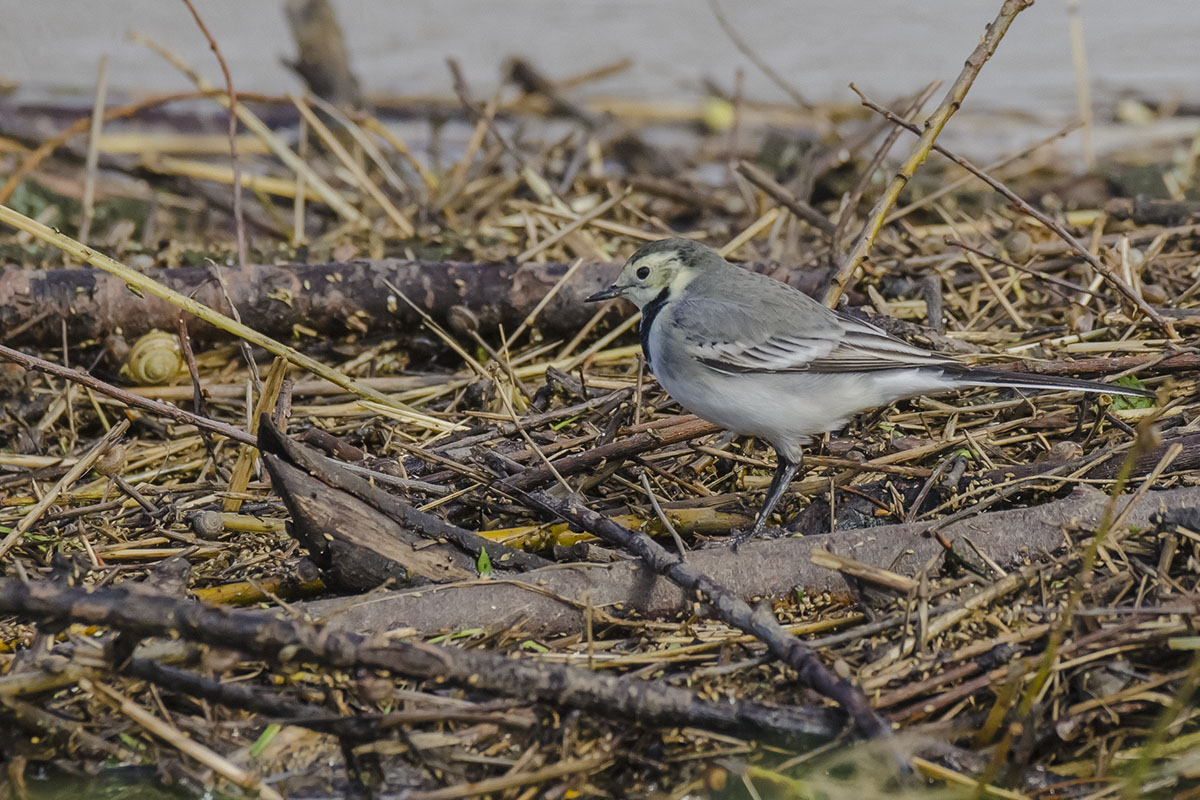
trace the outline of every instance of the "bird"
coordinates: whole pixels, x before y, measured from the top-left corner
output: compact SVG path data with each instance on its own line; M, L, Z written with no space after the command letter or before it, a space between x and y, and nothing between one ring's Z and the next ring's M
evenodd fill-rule
M952 357L910 344L863 320L829 308L781 281L732 264L705 244L679 237L646 243L629 258L613 284L585 298L586 303L625 297L641 310L640 341L647 367L671 397L690 412L731 432L767 441L777 453L777 464L763 504L751 528L734 534L733 545L759 536L802 463L803 449L815 435L842 428L854 414L905 398L980 386L1041 390L1056 389L1154 398L1153 391L1071 378L998 371L968 366Z

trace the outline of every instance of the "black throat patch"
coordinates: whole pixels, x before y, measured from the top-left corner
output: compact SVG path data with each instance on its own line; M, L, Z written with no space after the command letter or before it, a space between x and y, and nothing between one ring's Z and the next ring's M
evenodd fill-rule
M669 288L664 288L655 298L645 305L642 311L642 317L639 327L640 338L644 357L649 368L653 369L649 347L649 336L653 325L658 315L666 304L669 292Z

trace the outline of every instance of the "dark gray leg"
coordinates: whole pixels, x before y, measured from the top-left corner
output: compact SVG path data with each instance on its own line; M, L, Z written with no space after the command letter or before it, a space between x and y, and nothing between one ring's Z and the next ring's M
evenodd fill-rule
M731 545L735 548L743 542L756 537L761 533L774 509L797 472L800 465L779 456L777 466L763 505L752 527L746 531L739 532L732 539Z

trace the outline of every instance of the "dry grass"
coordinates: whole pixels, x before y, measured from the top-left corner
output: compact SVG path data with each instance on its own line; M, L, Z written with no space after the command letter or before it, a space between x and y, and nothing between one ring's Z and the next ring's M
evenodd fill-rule
M1153 530L1066 531L1059 553L1002 554L1007 574L931 568L907 596L873 592L778 598L775 611L903 730L899 746L936 751L935 742L958 744L957 756L916 764L931 783L889 772L875 745L806 752L694 730L657 730L362 674L277 668L210 651L201 666L212 674L325 706L332 715L402 710L431 716L359 750L396 791L411 782L431 797L464 796L428 788L484 780L495 797L571 796L872 797L942 793L964 796L1185 796L1196 787L1194 620L1199 531L1177 520ZM841 261L826 236L727 170L731 138L684 123L619 116L613 125L563 124L534 112L539 98L475 104L466 124L430 133L438 158L371 116L333 124L334 153L312 145L300 171L277 138L242 151L252 260L418 256L465 260L614 261L669 233L693 236L792 279ZM980 361L1144 355L1146 363L1127 372L1159 393L1154 407L983 391L903 402L828 438L789 500L793 511L840 489L833 507L884 479L918 485L960 454L969 473L1128 446L1148 417L1169 438L1194 432L1200 413L1196 371L1159 372L1152 362L1172 345L1063 242L972 183L926 202L921 198L963 177L957 167L932 164L900 200L909 211L883 228L852 296L879 314L929 324L929 303L936 300L945 331L927 335ZM14 535L8 574L43 580L61 574L69 556L88 584L142 582L166 557L184 553L192 568L187 590L205 600L290 607L325 590L297 569L303 552L284 529L285 509L248 454L193 427L153 418L74 384L0 367L0 533ZM619 308L602 308L577 340L547 338L535 319L520 332L480 331L481 339L424 330L407 339L354 335L308 347L306 356L388 398L372 406L291 366L290 429L325 431L425 487L405 494L468 529L531 548L580 540L487 492L479 462L456 439L531 469L680 415L637 361L638 348ZM292 791L346 780L333 738L198 701L106 672L89 630L51 631L11 619L5 629L0 699L13 723L42 733L11 742L10 758L97 765L106 757L159 766L174 779L209 786L241 773L194 758L138 722L148 714L260 778L292 770ZM231 256L228 218L198 191L232 176L195 138L130 123L104 133L120 146L102 153L89 243L119 261L142 268ZM538 641L521 632L448 631L440 640L688 685L703 696L814 703L752 640L720 624L692 618L597 624L594 632ZM560 478L603 511L658 525L646 487L684 538L696 543L746 521L770 472L764 446L716 434ZM1123 221L1082 197L1054 167L1053 143L997 170L997 178L1050 207L1147 303L1170 312L1186 343L1199 316L1194 225ZM244 429L280 392L259 396L272 362L260 349L254 376L235 347L219 345L195 353L207 415ZM29 170L8 204L68 234L77 230L83 176L70 143ZM915 510L900 489L872 497L878 521L941 517L968 508L1041 502L1080 482L1113 491L1117 480L1058 476L1013 492L994 482ZM738 119L737 156L755 160L785 185L826 153L815 144L794 164L772 160L764 108ZM40 354L119 381L115 343L73 341ZM833 218L866 151L847 168L816 174L815 207ZM61 254L18 232L0 243L8 260L30 269L58 263ZM119 453L98 453L102 468L61 481L115 425L131 426ZM181 361L163 385L131 389L190 407L192 387ZM1166 464L1149 489L1196 484L1194 472ZM613 409L588 398L630 390L619 429L610 426ZM874 199L869 190L845 226L855 232ZM13 174L29 154L7 151L0 170ZM185 648L161 647L159 658L181 661ZM583 384L549 381L551 366ZM866 120L841 122L846 140Z

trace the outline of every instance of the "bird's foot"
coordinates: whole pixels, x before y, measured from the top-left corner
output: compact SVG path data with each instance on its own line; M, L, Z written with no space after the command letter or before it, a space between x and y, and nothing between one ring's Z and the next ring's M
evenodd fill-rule
M697 549L704 549L729 548L735 552L740 545L757 537L763 530L763 526L755 526L747 529L731 529L729 537L709 540L700 545Z
M757 537L762 532L762 526L756 525L748 529L734 531L732 536L728 540L731 551L736 553L739 547L743 544Z
M754 539L764 538L768 539L779 538L787 535L787 531L769 526L758 520L753 526L747 529L731 531L732 535L726 541L734 553L741 545Z

